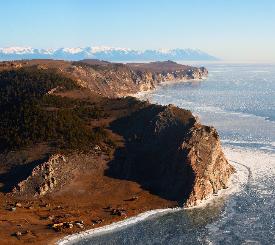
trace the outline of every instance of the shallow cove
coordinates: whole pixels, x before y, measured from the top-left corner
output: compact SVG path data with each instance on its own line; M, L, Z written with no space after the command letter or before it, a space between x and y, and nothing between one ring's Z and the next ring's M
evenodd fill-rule
M217 128L224 146L224 151L228 159L239 170L234 186L239 188L231 195L214 198L212 202L201 208L177 211L160 215L154 215L142 221L92 237L87 236L80 240L75 240L66 244L271 244L275 239L274 215L275 211L275 192L274 188L275 178L275 110L275 65L251 65L220 64L206 66L209 70L209 78L201 82L187 82L163 86L145 95L152 103L168 104L172 103L180 107L189 109L200 117L203 124L210 124Z

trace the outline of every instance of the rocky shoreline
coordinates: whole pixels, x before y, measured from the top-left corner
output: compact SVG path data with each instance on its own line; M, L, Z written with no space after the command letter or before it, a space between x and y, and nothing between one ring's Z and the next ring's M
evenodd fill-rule
M107 225L150 210L175 207L194 207L222 189L226 189L230 175L235 171L223 154L218 134L214 128L200 124L190 111L178 108L172 105L164 106L155 105L124 96L153 89L161 83L178 80L201 79L208 74L206 69L181 65L171 61L133 64L116 64L102 61L88 60L73 62L42 60L1 62L0 71L33 69L47 76L48 72L53 71L76 82L81 88L66 91L60 86L50 88L44 96L52 96L63 100L53 107L46 106L47 112L64 110L63 103L71 99L87 104L89 109L93 105L105 112L100 116L89 118L84 114L87 126L94 130L100 129L104 139L88 151L79 151L59 152L50 142L37 143L15 151L11 151L1 154L0 176L4 179L0 184L1 209L0 232L4 244L26 244L33 241L37 244L54 243L62 236L93 228ZM19 229L14 228L19 223ZM66 105L65 109L71 108Z
M202 79L203 77L207 77L208 73L207 69L203 67L199 68L185 65L182 65L172 61L144 63L129 63L125 64L119 63L113 63L97 60L86 60L75 62L48 60L25 60L27 61L0 62L0 71L2 70L17 69L34 66L42 70L49 70L54 69L61 74L73 79L81 86L87 88L98 95L112 98L117 97L122 97L132 95L142 91L146 91L154 89L160 84L164 82L175 81L180 81L198 79Z

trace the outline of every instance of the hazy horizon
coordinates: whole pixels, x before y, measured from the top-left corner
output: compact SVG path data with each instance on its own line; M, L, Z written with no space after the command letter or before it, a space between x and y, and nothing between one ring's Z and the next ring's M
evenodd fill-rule
M0 3L2 11L0 19L3 24L0 33L1 37L0 48L6 47L17 46L40 48L80 47L93 46L105 46L127 48L139 50L150 49L161 49L188 48L199 49L221 59L224 62L275 63L275 35L274 31L275 21L275 1L270 0L230 1L223 0L215 1L196 0L191 2L175 0L170 1L160 0L131 2L124 0L111 1L105 0L98 1L72 0L47 1L37 0L22 1L13 0Z

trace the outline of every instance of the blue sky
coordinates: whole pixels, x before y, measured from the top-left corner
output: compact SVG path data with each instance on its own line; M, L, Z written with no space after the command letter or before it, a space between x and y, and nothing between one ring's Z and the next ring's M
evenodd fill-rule
M227 60L242 61L275 61L275 0L148 0L0 0L0 19L1 23L0 34L0 47L15 46L30 46L40 48L76 47L80 46L95 46L99 45L140 49L155 48L198 48Z

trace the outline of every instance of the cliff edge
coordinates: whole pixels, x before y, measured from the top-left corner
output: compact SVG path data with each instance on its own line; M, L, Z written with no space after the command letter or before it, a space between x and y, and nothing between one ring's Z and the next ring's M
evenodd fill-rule
M91 91L101 96L110 97L122 97L134 94L143 91L151 90L163 82L191 80L196 79L200 79L208 75L207 69L203 67L196 67L184 65L171 61L144 63L129 63L125 64L119 63L114 63L91 59L73 62L58 60L36 60L14 61L12 62L8 61L0 63L0 71L3 70L17 69L31 67L35 67L40 70L49 71L54 70L60 74L76 81L79 86L87 88Z
M194 206L218 191L227 187L229 177L234 172L234 168L227 161L222 151L218 134L214 128L202 125L195 118L190 111L178 108L172 105L166 106L149 105L127 117L122 118L116 121L112 124L112 130L123 136L126 140L125 147L117 150L115 159L109 163L109 169L105 172L112 177L136 181L145 189L164 198L177 201L181 205L188 207Z

